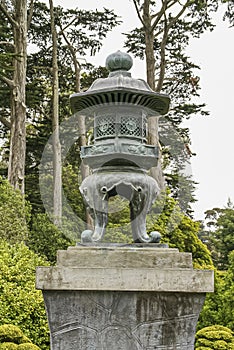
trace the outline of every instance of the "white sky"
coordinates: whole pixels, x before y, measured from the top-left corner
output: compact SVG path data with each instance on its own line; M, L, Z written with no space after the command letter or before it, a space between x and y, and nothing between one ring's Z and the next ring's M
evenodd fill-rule
M233 109L234 93L233 89L234 79L234 47L233 42L234 32L234 28L228 28L228 23L222 23L222 13L215 17L216 29L211 33L206 33L199 39L194 39L191 44L188 50L189 54L194 62L201 66L201 70L200 74L202 88L200 102L205 102L210 113L209 117L196 116L184 125L190 127L192 143L192 151L198 155L192 158L192 172L194 180L199 183L197 186L196 196L198 201L193 207L196 219L204 219L203 211L216 207L222 207L226 204L229 196L234 202L234 120ZM93 0L54 0L55 5L59 5L69 7L78 7L82 9L101 9L104 7L115 10L115 13L122 17L123 24L111 32L103 43L103 47L96 57L89 60L96 65L104 65L106 56L111 53L119 49L124 51L123 47L124 37L121 33L126 32L136 27L139 23L131 1L129 0L101 0L97 1ZM133 77L145 79L145 66L142 61L134 59L134 66L131 71Z

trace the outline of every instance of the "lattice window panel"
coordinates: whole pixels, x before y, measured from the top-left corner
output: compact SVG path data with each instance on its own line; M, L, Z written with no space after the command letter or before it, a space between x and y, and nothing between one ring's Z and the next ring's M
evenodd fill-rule
M122 117L121 118L120 131L120 135L128 136L141 137L146 137L146 123L145 119L133 117L128 117L124 116Z
M102 117L96 118L95 133L95 138L98 138L115 136L115 116L104 116L106 117Z

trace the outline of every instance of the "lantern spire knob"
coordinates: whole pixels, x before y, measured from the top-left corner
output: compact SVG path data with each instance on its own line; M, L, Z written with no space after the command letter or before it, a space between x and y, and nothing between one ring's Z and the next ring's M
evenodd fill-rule
M126 71L130 70L133 64L133 61L131 56L127 53L121 52L119 49L118 51L109 55L106 59L106 67L110 72L122 70L120 71Z

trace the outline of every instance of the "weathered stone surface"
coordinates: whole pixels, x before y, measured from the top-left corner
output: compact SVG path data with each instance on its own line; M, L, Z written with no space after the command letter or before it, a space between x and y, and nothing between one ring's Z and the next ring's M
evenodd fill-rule
M103 268L141 268L159 268L166 267L167 269L172 268L192 268L192 257L190 253L179 253L177 249L171 249L148 247L117 247L72 247L65 251L58 251L57 258L57 266L72 267Z
M37 288L49 290L76 290L131 291L153 291L182 292L191 292L204 293L213 291L213 271L208 271L194 270L168 269L138 268L92 268L50 267L51 268L42 267L37 269Z
M201 293L213 291L213 271L193 270L192 263L191 254L187 253L179 253L177 249L165 249L120 247L114 248L82 247L78 247L58 252L58 266L54 267L39 267L37 270L37 288L49 290L80 290L147 291L188 292L194 292Z
M58 251L58 265L53 267L39 267L37 271L37 288L42 289L48 316L51 334L51 350L159 350L193 350L196 325L205 297L205 293L213 291L213 271L194 270L192 266L191 254L185 253L179 253L177 249L165 249L146 246L142 247L133 245L124 247L113 246L91 247L71 247L66 251Z
M197 320L205 298L205 294L164 293L146 292L141 293L137 292L99 292L45 291L44 296L48 312L51 332L51 344L53 350L92 350L141 350L145 349L170 350L194 350L194 337Z

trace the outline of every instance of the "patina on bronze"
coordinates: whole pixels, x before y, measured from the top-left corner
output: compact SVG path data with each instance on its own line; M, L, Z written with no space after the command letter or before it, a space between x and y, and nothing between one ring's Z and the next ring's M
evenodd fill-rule
M163 115L168 112L170 100L167 95L155 93L144 80L132 78L129 70L133 63L131 55L119 51L108 56L106 60L106 66L110 72L108 78L97 79L86 92L72 94L71 99L71 105L74 113L88 113L94 115L94 141L93 145L81 147L81 159L93 170L93 174L87 177L79 187L84 200L94 220L95 226L94 231L87 230L82 233L82 242L100 242L104 236L108 218L108 199L113 196L120 195L129 200L132 231L134 242L141 243L159 242L160 238L159 232L153 231L148 235L146 229L146 216L159 193L157 182L146 173L150 168L157 165L158 157L158 147L147 144L148 131L147 126L147 117L154 115Z

